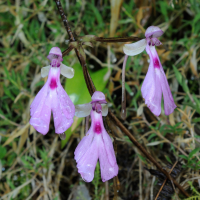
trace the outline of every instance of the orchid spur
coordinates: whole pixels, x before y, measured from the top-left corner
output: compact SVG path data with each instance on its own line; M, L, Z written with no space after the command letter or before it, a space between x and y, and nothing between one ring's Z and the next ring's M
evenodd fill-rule
M76 107L76 111L75 115L79 117L85 117L91 114L91 127L78 145L75 151L75 159L77 163L78 172L80 173L84 181L89 182L93 180L94 176L94 172L98 158L100 163L101 175L102 181L104 182L112 178L118 174L118 166L116 160L115 153L113 147L112 141L110 137L106 131L104 127L102 116L106 116L108 112L108 108L106 102L104 94L101 92L97 91L93 94L91 103L74 106Z
M71 100L63 88L60 82L60 73L68 78L72 78L74 75L74 70L61 63L63 62L61 50L57 47L53 47L50 51L47 57L51 62L49 66L42 68L41 72L41 76L44 77L48 76L47 82L45 84L36 96L32 103L30 107L30 113L31 117L30 120L30 124L39 132L44 135L48 133L51 115L51 111L53 112L54 124L55 128L55 132L61 136L61 139L64 139L65 134L63 133L73 124L73 119L75 112L75 107Z
M149 108L152 112L154 114L158 117L161 113L161 103L162 95L163 93L164 101L164 106L165 114L168 115L172 113L176 107L173 97L171 93L169 85L165 74L163 69L158 55L156 51L155 46L157 46L161 45L161 43L157 38L161 36L164 32L159 28L155 26L151 26L146 30L145 35L146 38L139 41L135 43L129 44L125 44L123 48L125 54L125 61L127 58L127 56L133 56L138 54L142 52L146 47L146 51L150 58L150 62L148 71L145 78L141 89L142 95L145 100L145 102Z

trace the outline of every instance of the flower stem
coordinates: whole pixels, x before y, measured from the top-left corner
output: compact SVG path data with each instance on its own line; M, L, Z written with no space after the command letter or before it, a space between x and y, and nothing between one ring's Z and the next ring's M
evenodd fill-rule
M65 55L69 54L70 51L74 49L72 48L74 48L71 44L67 49L62 52L62 57L67 56Z
M66 30L69 36L70 41L75 41L75 39L72 32L67 19L65 14L64 13L64 9L63 11L62 5L60 1L61 0L54 0L56 4L61 17L64 24Z
M122 100L121 115L122 119L125 120L126 118L126 98L125 83L125 72L126 64L128 56L129 55L125 55L122 69Z
M83 72L87 87L91 96L92 96L92 95L96 90L92 80L88 72L86 65L86 63L83 57L80 53L78 49L76 48L75 47L75 51L78 59L83 69ZM54 0L56 4L60 14L66 30L68 34L70 41L76 41L74 36L72 32L68 22L60 1L61 0Z

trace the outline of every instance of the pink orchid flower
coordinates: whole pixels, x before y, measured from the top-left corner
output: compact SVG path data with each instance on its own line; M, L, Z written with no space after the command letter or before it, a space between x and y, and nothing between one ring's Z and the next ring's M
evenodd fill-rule
M74 75L74 71L72 68L68 67L61 63L62 60L63 62L61 50L57 47L53 47L50 51L47 57L51 62L49 66L42 68L41 73L42 77L48 76L47 82L45 84L36 96L32 103L30 107L30 113L31 117L30 120L30 124L39 132L44 135L49 131L49 127L51 115L51 110L53 113L55 131L57 134L64 135L63 131L64 132L71 126L73 122L73 118L75 114L75 107L71 100L63 88L60 82L60 73L68 78L72 78Z
M104 182L112 178L118 174L118 166L116 160L115 153L113 147L112 141L110 137L106 131L104 127L102 116L106 116L108 112L108 108L106 102L104 94L102 92L96 91L92 97L92 102L87 104L78 105L74 107L76 107L76 111L75 115L79 117L86 117L90 112L91 118L91 127L78 145L75 151L75 159L77 163L78 172L80 173L84 181L89 182L93 180L94 176L94 172L98 158L100 163L101 175L102 181Z
M146 39L143 39L135 43L129 44L125 44L123 49L125 54L129 56L133 56L138 54L141 53L146 47L146 51L150 58L150 63L148 71L143 83L141 90L143 98L145 99L145 102L151 111L157 116L159 116L161 112L161 103L162 95L163 93L164 101L164 106L165 114L168 115L172 113L176 107L173 97L171 93L169 85L165 74L158 55L156 51L155 46L157 46L161 45L161 42L156 38L159 37L163 34L163 31L159 28L155 26L151 26L146 30L145 35Z

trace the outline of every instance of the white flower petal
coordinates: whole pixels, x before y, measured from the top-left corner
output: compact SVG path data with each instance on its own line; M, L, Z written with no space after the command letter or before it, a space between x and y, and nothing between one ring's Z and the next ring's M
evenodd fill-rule
M102 116L107 116L108 112L108 104L101 104L102 108Z
M51 67L50 64L49 66L43 67L41 70L41 77L43 78L47 76Z
M139 41L134 43L129 44L125 44L123 48L124 53L129 56L133 56L138 54L142 52L142 50L143 52L146 46L146 39L143 39Z
M66 77L69 78L73 78L74 74L74 69L65 65L64 65L62 62L60 67L61 69L61 74Z
M75 105L75 116L80 117L85 117L89 115L90 115L91 110L92 108L92 104L90 103L86 103L88 104L83 104Z

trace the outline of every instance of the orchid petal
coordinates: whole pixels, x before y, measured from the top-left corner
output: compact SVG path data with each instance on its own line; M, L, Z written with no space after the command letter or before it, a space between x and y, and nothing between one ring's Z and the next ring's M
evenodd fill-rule
M139 54L144 51L144 50L146 46L146 39L143 39L139 41L134 43L129 44L125 44L123 48L123 50L126 55L133 56Z
M101 104L102 108L102 116L107 116L108 112L108 104Z
M151 36L154 38L160 37L164 32L158 27L156 26L151 26L149 27L148 27L145 33L145 37L148 38Z
M62 54L62 53L59 47L52 47L50 51L48 56L47 57L51 62L52 60L52 59L56 58L60 61L58 62L61 62L63 61Z
M42 67L41 72L41 77L44 78L49 74L49 71L51 67L51 65L44 67Z
M75 105L75 116L80 117L85 117L89 115L90 115L91 110L92 108L92 104L90 103L86 103L88 104L83 104Z
M92 96L91 99L92 97L92 102L98 102L96 101L105 102L106 104L105 96L102 92L98 91L95 91Z
M69 78L73 78L74 74L74 69L65 65L64 65L62 62L60 67L61 69L61 74L66 77Z

